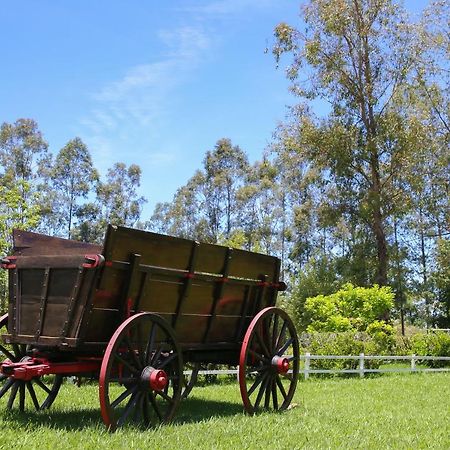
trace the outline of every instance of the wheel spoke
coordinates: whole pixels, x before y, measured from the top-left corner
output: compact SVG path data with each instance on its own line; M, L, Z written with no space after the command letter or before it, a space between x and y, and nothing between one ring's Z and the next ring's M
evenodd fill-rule
M156 368L158 369L162 369L166 366L176 358L179 356L175 353L173 353L166 359L165 359L159 367Z
M151 358L149 365L154 366L155 364L158 360L161 355L163 350L163 346L160 346L158 349Z
M148 426L150 422L149 409L150 404L149 403L149 394L147 391L143 396L143 418L146 426Z
M146 366L145 355L146 347L144 344L143 336L142 334L142 330L140 326L138 326L137 333L138 344L137 342L138 350L138 359L140 363L140 367L144 367Z
M281 393L285 400L287 398L287 394L281 380L279 376L277 374L276 379L276 383Z
M138 399L138 395L135 393L133 393L127 404L123 413L120 417L117 423L120 427L124 423L135 406Z
M269 362L269 359L253 350L249 348L247 352L256 358L260 361L267 363Z
M278 406L277 391L277 386L275 380L273 380L272 383L272 390L273 406L275 410L278 410Z
M287 321L284 321L280 332L277 340L275 348L278 348L282 340L288 325Z
M150 338L147 344L147 346L145 352L145 361L148 362L149 362L149 357L154 347L155 340L156 334L156 324L154 323L152 323L152 325L150 333Z
M127 361L120 356L116 353L114 356L119 362L125 366L133 373L137 375L140 375L140 371L138 370Z
M155 412L158 417L160 422L164 421L163 420L163 416L157 403L156 399L153 394L153 393L150 392L148 395L150 400L150 402Z
M12 378L11 378L7 380L0 391L0 397L1 399L4 395L11 387L14 383L16 381Z
M287 342L284 344L282 348L277 351L277 355L280 356L282 356L287 349L293 342L293 337L289 338Z
M253 384L250 388L247 393L248 397L250 397L253 392L254 392L259 385L268 375L268 373L266 372L264 372L256 378Z
M40 406L35 392L31 381L27 381L26 384L28 390L34 406L36 410L40 410Z
M25 405L25 385L23 381L21 381L19 387L19 409L20 411L24 411Z
M141 392L137 392L137 398L133 414L133 420L137 422L142 414L143 396L144 394Z
M266 345L259 333L258 330L255 329L255 335L262 349L262 350L266 357L270 358L271 355L270 354L269 350L268 350Z
M51 391L40 379L36 378L32 380L48 394L52 393L51 392Z
M124 340L129 350L130 355L131 354L136 366L137 366L138 369L142 369L143 367L133 348L128 336L124 336Z
M277 336L278 328L278 320L279 316L278 315L274 315L273 325L272 334L272 351L275 351L276 347Z
M111 407L113 408L117 407L120 403L130 395L135 393L138 387L137 385L134 386L126 390L121 394L111 403Z
M255 401L254 408L254 409L258 409L260 402L266 390L270 378L268 375L262 384L259 390L258 395Z
M111 377L110 380L110 382L114 382L119 384L122 385L135 384L138 380L138 378L136 377Z
M269 409L270 405L270 396L272 388L272 377L269 376L269 381L268 379L267 385L265 391L265 400L264 407L267 411Z
M13 362L17 362L17 360L18 358L2 345L0 343L0 352L4 354L7 358Z
M165 400L171 404L175 403L174 402L174 399L172 398L163 391L155 391L155 393L159 395Z
M15 381L12 387L9 399L7 404L7 408L10 409L12 408L19 386L19 382L15 380Z

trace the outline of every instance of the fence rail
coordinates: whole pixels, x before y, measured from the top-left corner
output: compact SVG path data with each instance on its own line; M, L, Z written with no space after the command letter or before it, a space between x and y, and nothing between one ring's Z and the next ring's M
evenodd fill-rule
M372 373L397 373L414 372L450 372L450 367L436 368L430 368L418 367L416 364L422 361L450 361L450 357L421 356L417 355L393 356L395 355L366 355L362 353L359 355L313 355L307 353L300 356L300 360L304 362L300 372L307 380L311 374L358 374L362 378L365 374ZM354 360L358 361L358 368L352 369L317 369L311 368L311 361L315 360ZM375 369L367 368L365 364L366 360L399 361L410 361L409 367L387 368ZM237 375L238 371L236 369L224 370L219 369L215 370L200 370L199 375ZM191 371L185 371L187 375Z

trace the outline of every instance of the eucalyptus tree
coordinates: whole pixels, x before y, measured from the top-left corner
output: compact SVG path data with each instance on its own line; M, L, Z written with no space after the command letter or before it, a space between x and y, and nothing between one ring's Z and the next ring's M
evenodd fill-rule
M0 127L0 183L6 190L10 189L12 197L20 196L20 201L16 201L16 207L14 211L14 223L16 227L25 228L30 226L28 219L31 207L33 211L31 215L35 216L36 210L40 210L45 201L39 193L39 185L48 175L46 170L49 166L50 156L48 152L48 145L38 128L37 123L31 119L19 119L12 124L4 122ZM7 207L8 202L2 202L0 208Z
M93 165L90 153L87 147L80 138L77 137L69 141L58 153L51 171L51 180L53 187L57 193L57 198L54 200L58 210L53 213L58 216L58 221L62 226L64 233L68 238L72 238L72 230L74 217L77 210L80 206L80 200L87 198L90 193L95 191L99 176Z
M141 170L138 165L132 164L128 166L125 163L119 162L114 164L112 168L108 169L105 180L100 179L96 184L95 195L95 199L78 206L75 213L77 220L76 226L73 230L73 237L79 240L91 242L102 242L108 224L133 227L137 225L141 216L142 206L147 200L138 194L138 189L140 185L141 174Z
M100 181L97 186L97 202L101 210L101 218L105 221L116 225L133 226L140 218L142 207L146 200L143 196L139 196L138 191L142 172L140 167L136 164L132 164L128 166L125 163L119 162L114 164L112 168L108 169L105 182Z
M145 226L154 231L185 238L201 240L207 242L211 236L208 236L205 218L203 212L203 206L201 202L201 192L204 181L204 174L199 170L190 178L186 184L177 190L171 202L156 203L153 214Z
M391 117L402 118L395 112L395 97L411 77L418 50L412 38L412 28L403 9L390 0L312 0L302 9L306 31L284 23L279 24L275 30L276 42L273 51L278 62L283 55L291 56L287 76L292 82L291 90L305 102L328 103L328 112L321 117L316 115L306 106L296 109L291 126L285 127L289 145L302 155L303 159L320 171L323 180L334 185L337 193L338 207L346 210L364 227L368 227L374 239L377 265L375 279L379 284L386 284L388 273L388 230L389 220L397 202L402 201L393 183L394 175L402 173L407 148L404 141L395 139L395 131L391 127ZM393 126L402 127L402 123L396 120Z
M233 146L230 139L223 138L218 140L213 150L207 152L203 162L204 170L204 181L202 186L203 192L203 197L202 202L204 206L208 226L211 237L211 241L218 242L221 237L227 239L230 235L238 215L236 208L237 203L236 196L237 189L242 185L248 166L248 159L246 154L241 150L239 146Z
M243 246L249 250L258 251L270 254L283 255L283 228L282 191L279 184L277 167L264 155L261 161L257 161L252 165L248 167L245 179L242 185L236 192L237 208L239 212L235 228L242 231L244 238Z

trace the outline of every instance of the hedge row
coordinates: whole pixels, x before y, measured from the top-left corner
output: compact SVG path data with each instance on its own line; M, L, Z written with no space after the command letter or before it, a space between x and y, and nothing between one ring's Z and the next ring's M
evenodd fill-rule
M364 333L341 332L343 333L302 333L299 337L302 354L307 352L317 355L358 355L362 353L369 355L397 355L401 356L413 354L424 356L450 356L450 334L444 332L428 333L419 333L409 337L378 333L371 335ZM356 369L359 361L350 359L342 359L340 360L312 360L311 369ZM427 364L434 367L450 366L449 361L428 361ZM367 360L365 365L369 368L378 368L383 361L377 360Z

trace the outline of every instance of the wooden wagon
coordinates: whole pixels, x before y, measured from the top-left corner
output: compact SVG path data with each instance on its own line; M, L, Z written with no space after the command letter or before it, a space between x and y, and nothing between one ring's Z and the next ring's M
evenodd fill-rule
M274 306L279 291L286 287L280 280L280 261L276 257L121 227L109 226L103 247L22 231L14 231L14 254L2 260L2 267L9 272L9 310L0 320L3 335L0 350L5 359L0 364L0 402L6 402L7 408L34 406L37 410L51 407L66 376L98 378L101 416L111 431L129 421L136 421L146 426L171 421L182 398L186 397L194 384L199 367L206 364L239 366L238 377L244 408L250 414L262 409L284 410L293 398L299 371L299 352L296 331L288 315Z

